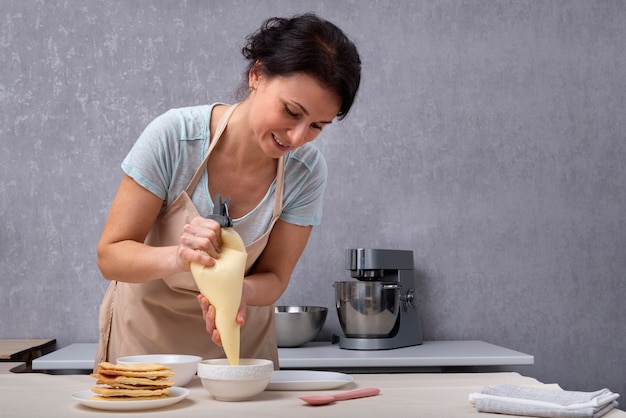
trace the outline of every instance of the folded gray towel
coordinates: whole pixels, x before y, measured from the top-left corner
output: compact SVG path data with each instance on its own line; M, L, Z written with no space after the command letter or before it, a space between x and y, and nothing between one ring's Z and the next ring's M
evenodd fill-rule
M605 389L593 392L587 392L567 391L509 385L501 385L493 387L484 387L481 393L470 393L470 401L479 412L485 412L548 418L599 418L619 405L616 400L620 395Z

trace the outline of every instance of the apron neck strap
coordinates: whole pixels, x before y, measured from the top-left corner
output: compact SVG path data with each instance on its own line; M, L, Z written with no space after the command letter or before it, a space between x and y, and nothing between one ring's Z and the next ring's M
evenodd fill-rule
M279 217L282 212L283 197L284 185L284 175L285 157L284 155L279 158L277 171L276 178L276 186L274 207L273 214L273 220L275 220Z
M238 107L238 102L229 108L220 119L215 133L211 139L208 151L204 159L196 171L185 191L189 195L191 195L200 179L208 161L211 152L216 145L219 139L226 128L228 121L236 108Z

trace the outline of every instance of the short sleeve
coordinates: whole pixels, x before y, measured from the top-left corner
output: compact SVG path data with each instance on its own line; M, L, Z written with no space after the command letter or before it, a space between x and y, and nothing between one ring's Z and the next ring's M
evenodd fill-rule
M179 142L176 138L180 136L180 120L175 111L171 110L153 120L144 130L122 163L122 170L140 185L162 199L166 198L172 179L173 167L179 151Z
M327 167L325 159L319 150L308 143L308 146L302 147L290 155L285 168L285 197L281 219L287 222L302 226L319 225L322 219L323 201L327 179Z

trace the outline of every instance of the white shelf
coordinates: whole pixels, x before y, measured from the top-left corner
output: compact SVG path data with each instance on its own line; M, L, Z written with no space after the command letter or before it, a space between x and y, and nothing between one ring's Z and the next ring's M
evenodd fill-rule
M388 350L347 350L329 342L313 342L297 348L279 348L280 369L332 369L336 370L357 369L395 368L404 369L461 366L534 365L534 356L480 341L425 341L422 345ZM33 360L32 365L33 370L93 370L97 347L97 343L75 343Z
M32 365L33 370L93 370L97 349L97 343L74 343L33 360Z
M314 342L298 348L279 348L280 367L290 369L299 368L318 369L329 368L333 369L366 368L409 368L463 366L525 365L534 365L534 356L480 341L426 341L421 345L388 350L350 350L342 349L335 345L323 342Z

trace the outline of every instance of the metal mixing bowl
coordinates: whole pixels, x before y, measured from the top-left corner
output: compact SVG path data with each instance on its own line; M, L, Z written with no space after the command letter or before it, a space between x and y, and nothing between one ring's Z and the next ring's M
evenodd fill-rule
M345 335L350 338L375 338L386 337L392 332L398 317L400 301L400 283L396 282L366 281L345 281L335 283L336 306L340 324Z
M277 343L279 347L298 347L314 339L322 328L326 320L328 309L324 307L314 306L275 306L275 316Z

